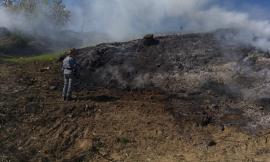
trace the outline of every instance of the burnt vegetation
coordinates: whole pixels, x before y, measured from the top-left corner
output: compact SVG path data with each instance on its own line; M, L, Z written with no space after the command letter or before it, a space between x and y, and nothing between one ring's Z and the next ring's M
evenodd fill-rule
M1 64L0 79L0 104L2 108L0 112L1 133L0 140L1 160L26 161L162 161L198 161L209 160L234 161L236 156L239 161L251 161L257 159L263 161L268 158L269 148L269 135L267 131L269 127L269 99L267 95L268 81L267 73L270 65L270 59L268 53L252 47L229 41L223 37L224 33L219 31L210 33L180 34L163 36L147 35L141 39L125 42L104 43L96 46L79 49L76 58L81 66L81 78L74 92L75 99L67 104L60 99L62 79L60 68L61 64L56 60L49 62L35 61L24 64Z

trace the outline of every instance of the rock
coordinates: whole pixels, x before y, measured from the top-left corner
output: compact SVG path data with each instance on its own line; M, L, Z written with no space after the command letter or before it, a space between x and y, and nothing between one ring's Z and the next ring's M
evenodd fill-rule
M57 86L51 86L50 85L49 90L56 90L57 88Z
M32 78L29 76L24 76L20 78L19 78L17 82L24 85L30 86L34 85L37 81L37 79L33 78Z
M153 34L148 34L144 36L143 39L143 45L147 46L156 45L159 43L158 40L155 39Z
M44 72L50 70L52 68L48 67L43 67L45 68L40 69L40 72Z
M164 133L160 130L157 130L156 133L158 136L162 136L163 134Z
M213 140L212 140L208 142L207 146L212 147L210 146L215 146L217 143Z
M37 113L41 108L42 107L38 104L40 103L33 102L29 102L31 103L27 103L25 107L25 112L28 113Z
M13 93L17 93L21 91L17 89L16 89L13 91L11 92Z

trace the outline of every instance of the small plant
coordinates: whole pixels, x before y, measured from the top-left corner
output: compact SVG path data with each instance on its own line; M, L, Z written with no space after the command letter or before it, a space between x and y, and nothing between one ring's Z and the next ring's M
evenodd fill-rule
M124 137L117 137L117 143L124 144L122 145L126 145L131 142L130 141L128 138Z

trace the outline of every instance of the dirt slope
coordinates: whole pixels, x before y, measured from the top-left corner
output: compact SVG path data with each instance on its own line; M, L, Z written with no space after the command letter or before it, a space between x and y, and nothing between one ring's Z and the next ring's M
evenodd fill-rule
M97 82L103 73L98 74L99 69L114 62L117 67L121 57L115 57L105 62L107 56L122 48L137 46L138 40L122 44L106 44L80 50L78 58L84 68L82 80L83 84L77 87L74 93L76 100L66 103L61 100L62 78L60 70L60 64L55 62L33 62L26 64L16 64L4 63L0 64L0 119L1 123L0 134L0 161L96 161L125 161L129 162L142 161L174 162L179 161L246 161L267 162L270 158L270 145L269 140L270 136L267 125L268 119L267 98L259 101L249 101L243 97L242 93L238 94L231 90L227 74L236 74L230 69L235 64L245 63L244 58L250 61L249 56L232 58L228 59L215 52L211 56L200 57L201 51L190 58L185 52L179 59L186 58L184 62L172 60L175 64L184 64L180 71L182 76L192 78L188 81L168 79L166 83L168 86L167 91L157 85L164 84L150 84L150 86L124 86L110 86L117 85L117 80L113 82ZM205 35L189 35L182 37L167 37L158 39L163 47L159 47L162 53L167 43L161 41L175 38L176 43L180 40L191 44L201 39L215 39L210 35ZM156 62L147 57L142 61L151 60L143 64L132 64L142 72L149 73L156 66ZM267 57L260 53L251 66L257 70L265 69ZM169 58L165 57L165 63L161 65L161 69L156 69L156 73L171 71L166 65ZM196 81L202 77L210 74L218 77L198 84ZM95 66L90 68L86 65L90 58L97 60ZM128 60L122 64L133 63L134 59L128 56L122 56ZM250 80L249 85L251 89L257 86L254 80ZM219 45L214 43L206 46L213 50ZM150 46L151 49L140 49L155 53L155 46ZM186 49L187 53L196 51L196 42L193 49ZM91 52L106 48L103 52L94 54ZM244 83L243 80L249 81L250 75L246 79L240 78L239 80ZM178 83L174 91L170 91L176 82ZM236 89L243 91L247 85L245 84L243 89ZM223 76L223 80L218 80L220 76ZM130 80L124 80L129 85ZM91 51L86 58L87 51ZM156 60L163 61L162 57ZM200 42L198 46L205 44ZM233 51L227 47L227 51ZM195 66L189 66L193 62ZM125 79L134 77L122 77ZM222 52L222 48L217 48ZM87 73L93 77L85 75ZM105 76L109 76L107 72Z
M109 161L159 161L163 162L184 161L268 161L269 157L269 134L264 131L252 134L234 125L223 125L213 122L203 124L203 119L195 112L189 114L188 105L192 108L192 101L200 99L193 94L185 93L186 97L193 97L193 99L182 103L182 111L186 113L186 118L174 115L169 108L166 95L152 91L127 91L99 88L84 89L73 93L78 97L76 101L65 103L61 101L61 77L58 72L59 64L43 63L25 65L1 65L1 115L0 148L2 161ZM228 115L227 121L234 120L238 121L243 119L236 114ZM48 71L40 72L42 68L48 66L52 68ZM214 102L210 100L205 106L212 106ZM209 94L209 98L215 97Z
M233 111L235 115L244 115L245 119L238 124L253 129L262 126L269 129L269 124L270 118L268 109L269 105L269 93L270 89L269 80L269 66L270 64L269 53L258 50L251 46L244 45L234 40L230 36L235 31L220 30L212 33L204 33L177 35L159 36L155 37L148 35L141 39L128 42L118 43L101 44L97 46L81 49L78 52L77 58L83 69L82 73L84 79L84 83L90 83L86 86L99 86L129 90L136 89L153 90L159 90L168 95L167 101L171 108L168 108L175 114L179 113L188 114L187 111L194 112L198 112L200 117L203 114L214 117L216 121L223 121L222 114ZM187 110L182 111L177 108L183 109L187 103ZM212 102L213 106L209 107L208 104ZM261 109L265 109L266 113L262 112Z

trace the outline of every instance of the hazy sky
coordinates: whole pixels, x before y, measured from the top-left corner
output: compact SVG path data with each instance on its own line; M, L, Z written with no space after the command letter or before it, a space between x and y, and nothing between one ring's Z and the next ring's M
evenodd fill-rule
M236 38L246 43L251 43L258 47L265 49L270 50L270 15L269 17L270 0L63 0L66 4L68 9L73 13L69 23L65 28L81 32L101 33L109 36L112 40L116 41L136 38L148 33L162 33L185 32L207 32L222 28L232 28L240 30L241 34ZM41 13L37 16L30 19L25 13L15 15L2 8L0 11L0 26L18 29L35 34L37 32L46 31L46 34L54 35L54 30L59 30L59 27L47 25L50 20L46 15ZM261 39L254 39L255 37Z
M270 0L211 0L213 1L213 5L217 5L221 7L223 7L227 9L234 10L242 11L250 13L250 15L255 17L258 18L266 19L270 19L270 14L265 14L270 8ZM63 1L67 4L68 8L81 5L77 2L80 2L80 0L65 0ZM93 1L95 0L88 0L89 2ZM189 0L185 0L187 1Z
M148 0L138 2L132 2L133 0L83 0L64 0L68 8L72 11L74 15L79 15L72 21L83 28L82 20L86 25L84 26L89 26L88 22L91 22L91 30L96 30L94 25L97 24L96 27L98 29L103 25L104 17L110 17L116 13L122 18L124 14L128 14L130 13L123 10L132 10L133 13L139 15L138 19L134 19L133 20L131 16L127 17L131 20L124 20L129 21L134 24L133 28L142 28L142 26L138 26L138 23L135 21L139 21L143 18L140 17L142 14L137 11L144 12L149 9L150 14L145 16L146 20L150 16L148 15L155 16L153 12L156 12L155 8L159 8L161 10L158 14L162 13L167 4L188 4L189 3L195 6L191 0L168 0L168 2L161 0L163 2ZM216 6L225 10L235 12L239 12L243 13L248 14L249 18L259 20L270 20L270 14L268 14L268 10L270 7L270 0L202 0L197 2L201 9L203 4L207 8L212 8ZM177 22L183 21L183 17L180 21L179 18L179 14L174 17L170 15L165 20L160 19L160 23L162 23L162 28L166 28L170 31L170 28L174 29L177 24L179 29L180 23L174 23L174 21ZM178 5L179 12L186 8ZM136 7L136 11L129 5L127 5L128 3L133 4L134 9ZM160 31L159 26L155 28L156 31ZM97 19L93 18L92 15L99 18ZM79 18L83 16L83 20ZM149 26L144 27L149 29ZM161 8L163 4L165 7ZM175 7L174 10L178 10Z

